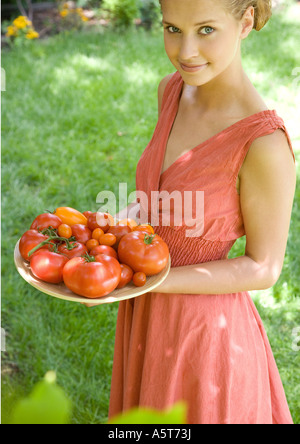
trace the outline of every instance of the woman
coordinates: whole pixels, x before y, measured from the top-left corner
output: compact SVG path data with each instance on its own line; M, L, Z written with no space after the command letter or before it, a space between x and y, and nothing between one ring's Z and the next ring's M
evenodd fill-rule
M120 303L117 324L109 417L138 405L160 409L164 409L179 400L186 400L188 407L188 424L293 424L278 371L262 322L248 291L270 288L280 276L286 248L296 180L294 157L289 137L282 120L274 110L269 110L243 70L241 59L241 43L253 29L260 30L271 16L271 0L161 0L166 52L176 71L161 81L158 92L160 115L155 131L137 166L136 187L150 197L152 191L204 191L204 228L198 236L188 237L186 224L169 226L157 225L154 230L169 244L172 265L169 276L154 292ZM245 255L229 260L228 253L237 239L246 234ZM146 210L151 218L151 205Z

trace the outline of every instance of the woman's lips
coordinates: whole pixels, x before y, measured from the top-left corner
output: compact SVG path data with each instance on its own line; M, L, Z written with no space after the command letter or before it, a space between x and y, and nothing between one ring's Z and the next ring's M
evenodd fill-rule
M196 72L204 69L204 68L209 64L207 63L200 65L186 65L182 63L180 63L181 69L187 72Z

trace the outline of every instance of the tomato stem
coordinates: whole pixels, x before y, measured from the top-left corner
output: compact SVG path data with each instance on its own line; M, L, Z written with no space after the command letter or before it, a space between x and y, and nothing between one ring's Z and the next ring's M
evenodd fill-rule
M151 235L145 234L144 241L145 244L149 245L151 244L153 240L156 235L156 234Z
M68 250L71 250L77 246L70 243L70 239L68 239L64 237L58 236L57 234L53 234L43 241L37 245L31 250L29 251L28 256L29 258L35 252L42 247L48 244L52 244L51 240L57 240L63 242L65 242ZM46 231L48 230L43 230Z
M88 254L90 253L87 253L82 256L85 260L87 262L95 262L95 257L90 255Z

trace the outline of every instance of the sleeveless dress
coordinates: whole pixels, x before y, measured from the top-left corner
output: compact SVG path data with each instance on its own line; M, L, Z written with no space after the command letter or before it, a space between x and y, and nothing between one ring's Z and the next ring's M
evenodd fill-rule
M263 324L249 293L245 292L229 294L167 294L152 292L119 303L116 332L109 412L109 417L137 406L164 409L182 399L188 404L187 423L192 424L293 424L282 383ZM185 233L187 228L184 223L180 226L154 226L155 231L168 243L173 267L202 263L214 260L226 259L230 250L237 239L245 235L238 193L236 189L237 177L248 150L255 138L270 134L279 128L285 132L294 158L290 139L282 120L275 111L267 110L245 118L215 135L180 157L161 175L167 141L177 112L183 85L182 77L176 72L167 85L163 97L161 114L151 140L138 162L136 174L136 190L143 190L150 197L151 191L204 190L204 231L199 237L187 237Z

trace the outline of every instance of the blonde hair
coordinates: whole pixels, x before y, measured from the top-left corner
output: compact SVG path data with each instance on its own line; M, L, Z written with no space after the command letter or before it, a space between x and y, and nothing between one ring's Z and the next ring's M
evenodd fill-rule
M257 31L261 30L271 17L272 13L272 0L225 0L226 6L229 11L238 19L241 19L246 10L253 5L254 11L254 23L253 28Z
M271 17L272 15L272 0L222 0L226 2L226 7L234 17L235 16L239 21L250 6L253 6L254 10L254 24L253 28L257 31L261 30ZM159 0L160 5L162 2L162 0Z

